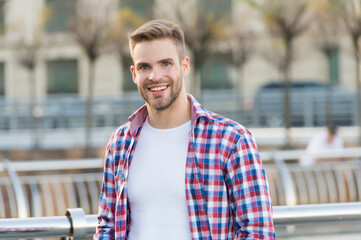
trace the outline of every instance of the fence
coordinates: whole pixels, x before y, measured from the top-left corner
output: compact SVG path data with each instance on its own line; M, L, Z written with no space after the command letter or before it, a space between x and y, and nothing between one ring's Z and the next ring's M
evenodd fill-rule
M351 232L360 233L359 226L361 222L361 203L341 203L337 204L303 205L288 207L290 206L278 206L274 207L274 221L277 238L297 235L297 227L304 225L312 225L311 229L319 228L326 225L323 231L318 230L317 234L337 234L346 232L349 233ZM74 239L85 239L91 236L95 233L95 229L97 222L96 215L85 215L83 209L67 209L65 216L28 218L8 219L0 219L0 239L11 239L37 237L71 237ZM312 231L305 232L303 227L302 233L305 235L312 233ZM342 224L349 224L349 227L339 226ZM284 228L292 224L293 228Z
M54 216L61 215L66 208L77 208L82 207L87 214L93 214L97 213L97 208L102 179L103 159L87 159L83 160L60 160L16 162L6 161L0 163L0 208L5 210L0 212L0 218ZM261 156L270 185L270 189L274 206L283 205L288 205L347 202L354 202L361 201L361 168L359 159L361 155L361 148L352 148L339 151L318 152L317 157L343 157L344 161L321 163L311 167L301 167L297 161L306 152L302 151L291 151L261 152Z
M11 131L34 128L46 130L51 129L65 129L80 128L84 126L85 112L85 99L81 97L64 95L65 96L49 96L45 98L34 100L24 99L0 100L0 130ZM283 127L283 103L282 92L265 92L254 94L240 95L234 91L218 90L216 91L203 91L198 98L203 105L208 109L228 117L250 127ZM293 126L324 126L327 121L326 116L330 115L334 124L345 126L358 125L356 93L332 93L332 103L329 108L333 111L329 114L326 110L328 109L326 102L325 92L319 93L315 91L303 91L294 93L291 103L292 107L291 118ZM113 97L95 97L93 103L93 127L113 127L125 122L130 114L145 103L138 93L125 93L121 96Z
M64 209L71 208L82 207L88 213L96 213L102 177L103 159L86 159L84 160L64 160L13 162L7 160L0 164L0 175L2 172L2 177L0 177L0 208L6 211L0 211L0 218L14 217L43 216L51 216L63 214Z
M361 165L360 167L361 148L349 148L347 149L322 151L311 155L315 158L342 159L342 161L329 161L306 167L299 165L298 160L303 156L307 154L303 151L280 151L261 153L261 159L265 162L272 161L276 164L265 165L265 169L270 185L272 200L275 205L287 205L308 204L325 203L352 202L361 201Z

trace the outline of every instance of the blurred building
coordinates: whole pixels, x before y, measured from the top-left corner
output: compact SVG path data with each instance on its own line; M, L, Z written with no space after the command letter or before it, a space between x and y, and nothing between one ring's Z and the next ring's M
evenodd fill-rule
M7 99L18 98L25 98L31 96L31 73L19 60L19 51L22 47L37 44L34 73L35 77L35 93L38 98L55 94L86 95L87 81L89 74L89 62L86 56L69 31L69 23L76 8L76 0L0 0L0 96ZM252 92L268 81L280 78L278 71L262 57L261 49L266 48L269 42L266 30L258 13L240 1L232 0L205 1L206 8L197 11L214 12L216 19L220 19L224 16L231 16L230 21L225 23L236 28L245 26L255 33L253 52L255 53L245 65L242 74L232 64L232 54L227 50L228 42L222 42L213 48L216 49L208 54L206 60L200 67L201 89L239 89L245 92ZM355 80L355 66L351 52L351 44L347 37L340 38L340 47L335 49L330 59L325 58L315 47L314 38L306 35L297 40L296 52L297 56L292 68L292 78L299 80L329 81L329 65L332 70L331 77L336 85L346 88L353 89ZM131 78L130 71L122 66L131 65L130 57L124 58L125 64L120 64L117 54L113 51L106 51L97 59L95 67L96 71L95 96L117 96L125 92L136 90ZM157 7L153 7L157 1L129 0L123 0L113 12L117 13L122 8L126 7L131 9L145 20L154 18ZM237 84L241 77L243 84ZM191 76L188 82L193 81Z

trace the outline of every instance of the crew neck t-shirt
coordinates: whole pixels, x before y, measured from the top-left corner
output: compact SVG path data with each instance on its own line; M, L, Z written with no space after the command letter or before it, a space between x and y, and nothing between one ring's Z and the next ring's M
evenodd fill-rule
M169 129L157 129L150 126L147 119L141 131L131 164L129 169L128 182L128 197L130 209L131 220L128 240L191 240L191 236L185 190L185 171L191 122L190 121L178 127Z

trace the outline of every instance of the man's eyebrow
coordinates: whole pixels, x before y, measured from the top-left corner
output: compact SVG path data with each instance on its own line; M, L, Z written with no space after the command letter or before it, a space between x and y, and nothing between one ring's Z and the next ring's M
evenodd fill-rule
M174 62L174 59L172 58L166 58L164 59L158 60L157 63L170 62ZM135 66L149 65L149 63L147 62L137 62L139 63L135 63Z
M139 62L135 64L135 66L144 65L150 65L146 62Z
M158 63L167 62L174 62L174 59L172 58L164 58L166 59L162 59L158 61Z

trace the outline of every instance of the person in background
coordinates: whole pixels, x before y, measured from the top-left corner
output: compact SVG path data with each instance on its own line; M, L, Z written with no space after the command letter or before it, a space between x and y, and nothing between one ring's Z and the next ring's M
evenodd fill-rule
M275 239L272 214L272 207L269 187L254 138L248 130L238 123L207 110L192 96L186 93L184 80L190 71L190 60L186 55L183 32L177 25L166 20L153 20L144 24L129 36L131 56L134 64L131 68L133 80L146 103L130 117L129 121L114 131L107 146L104 168L104 175L99 204L98 223L94 239L163 240L218 239Z
M318 162L328 161L333 160L338 160L338 158L313 158L312 154L319 152L330 150L338 150L344 148L344 144L343 140L337 133L337 127L332 124L328 124L326 130L319 133L312 137L306 148L306 154L300 158L300 165L305 166L311 166Z

